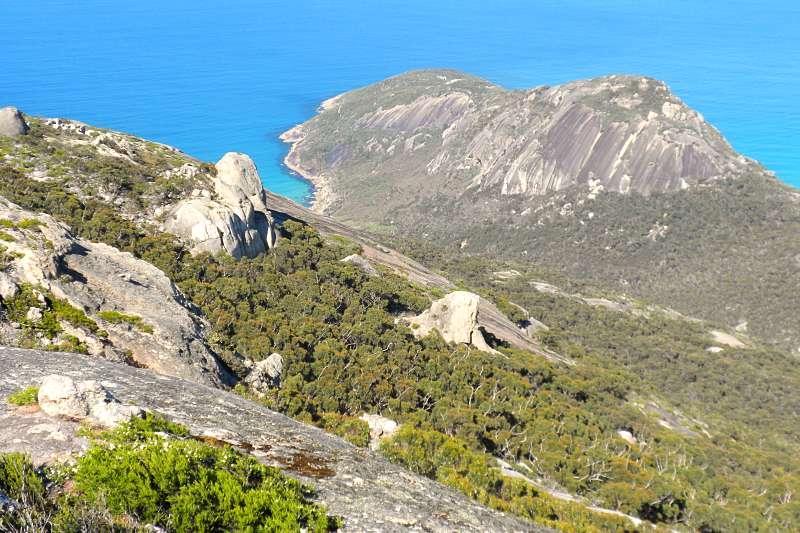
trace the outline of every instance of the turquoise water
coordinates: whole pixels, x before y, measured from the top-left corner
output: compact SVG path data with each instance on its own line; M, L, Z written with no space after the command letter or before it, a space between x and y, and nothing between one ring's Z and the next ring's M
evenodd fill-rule
M409 0L357 1L260 1L137 0L26 1L0 0L0 58L0 105L15 105L32 114L69 117L172 144L197 157L213 161L230 149L252 154L268 188L298 200L305 200L311 189L281 165L287 148L277 138L279 133L310 117L321 99L411 69L441 66L462 69L509 87L527 87L613 73L638 73L664 79L676 93L718 127L739 151L759 160L786 182L800 187L800 3L796 1L570 0L548 1Z

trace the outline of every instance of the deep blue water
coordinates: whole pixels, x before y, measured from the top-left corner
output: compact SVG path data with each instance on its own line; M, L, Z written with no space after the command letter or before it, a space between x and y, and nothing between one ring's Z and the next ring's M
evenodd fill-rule
M290 175L280 162L286 151L277 134L310 117L321 99L413 68L442 67L462 69L509 87L527 87L613 73L638 73L664 79L676 93L718 127L739 151L759 160L785 181L800 187L800 4L797 0L753 1L731 0L554 0L452 0L310 1L95 0L0 0L0 105L15 105L30 114L69 117L172 144L197 157L214 161L230 149L252 154L268 188L301 201L309 192L308 184Z

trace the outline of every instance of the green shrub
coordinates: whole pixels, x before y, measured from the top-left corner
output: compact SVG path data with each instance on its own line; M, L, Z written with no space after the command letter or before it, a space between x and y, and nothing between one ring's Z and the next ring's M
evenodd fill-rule
M20 390L8 396L7 401L10 404L20 406L37 404L37 398L39 387L32 386Z
M261 532L332 531L341 526L341 520L327 515L323 508L310 502L311 489L283 475L278 468L263 466L253 458L228 447L216 448L189 438L186 429L159 416L148 415L144 418L134 418L115 430L103 432L74 467L44 470L34 468L29 458L19 453L0 454L0 491L23 505L21 510L0 515L0 531L48 531L57 532L108 531L141 531L144 524L153 524L170 531L183 532L242 531ZM63 484L72 481L73 489L63 491Z
M98 313L98 317L107 322L114 324L126 323L131 325L145 333L153 333L153 327L150 325L145 323L140 316L127 314L116 311L102 311Z
M229 447L216 448L194 440L174 438L186 434L184 429L157 418L127 422L109 436L114 446L94 445L78 462L75 478L76 487L89 503L103 503L115 516L129 515L144 523L152 523L176 531L295 531L305 528L310 531L328 531L338 528L338 521L326 515L323 509L308 502L311 490L298 482L284 476L279 469L262 465L250 456L238 452ZM157 434L153 430L171 433L171 438Z
M40 470L36 469L28 456L17 452L0 454L0 492L18 502L42 503L46 495L45 484Z
M24 219L17 223L17 228L22 229L30 229L39 227L43 223L36 219Z
M93 333L97 333L99 329L96 323L86 315L84 311L73 306L66 301L52 297L49 300L51 308L59 320L63 320L77 327L81 327Z
M358 447L365 447L369 446L370 440L369 424L365 421L355 417L333 413L322 413L318 425L322 428L343 438Z

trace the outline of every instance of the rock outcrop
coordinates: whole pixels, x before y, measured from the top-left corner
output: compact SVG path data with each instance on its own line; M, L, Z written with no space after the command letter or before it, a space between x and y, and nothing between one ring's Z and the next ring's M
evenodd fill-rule
M244 384L257 394L262 396L267 393L270 389L280 387L283 368L283 359L281 355L277 353L273 353L265 359L254 363L249 373L244 380Z
M348 263L353 265L360 270L370 277L374 277L379 275L378 271L375 268L367 259L360 255L356 254L353 254L346 257L341 260L343 262Z
M382 440L389 438L399 430L399 426L395 421L377 414L370 414L364 413L359 419L367 423L370 434L370 447L373 451L378 449Z
M197 190L195 197L184 200L175 205L167 215L164 225L165 230L193 242L192 253L226 251L236 258L257 256L275 245L276 232L271 214L267 208L265 192L255 165L250 157L244 154L229 152L216 165L216 175L213 179L213 191Z
M21 388L40 383L45 376L56 374L79 380L100 380L120 401L133 403L151 411L161 413L186 426L198 438L228 443L250 451L261 462L283 468L286 473L317 488L316 498L332 513L343 517L346 531L371 532L403 531L468 532L496 531L501 532L544 531L548 530L490 510L431 480L418 476L390 463L375 453L354 447L342 439L274 412L232 393L181 379L157 375L147 371L88 356L0 347L0 399ZM85 439L75 435L79 424L13 407L0 400L0 427L15 430L0 432L0 452L23 449L38 462L85 450Z
M112 393L99 382L94 380L85 380L77 382L66 376L53 374L45 377L40 384L37 398L39 407L48 415L61 417L71 420L81 421L85 420L94 425L111 428L128 419L135 416L140 416L144 413L139 407L132 405L124 405L115 398Z
M455 291L433 302L430 308L419 315L408 320L415 337L424 337L434 330L438 331L446 342L465 344L485 352L499 354L500 352L491 347L486 337L490 336L500 342L520 349L527 350L555 361L571 363L569 359L565 358L546 349L531 339L489 301L476 294L465 291Z
M3 278L4 292L9 295L15 290L10 287L25 284L46 290L86 313L107 335L63 321L62 327L87 345L93 354L116 360L131 358L134 363L161 373L219 386L233 384L234 378L204 341L204 334L207 324L199 313L161 270L131 254L101 243L93 243L73 236L67 227L47 215L31 213L0 197L0 219L6 221L5 255L9 258Z
M499 354L499 352L490 347L484 337L484 332L478 321L478 309L481 299L478 295L465 291L454 291L441 299L434 301L429 309L409 321L415 336L426 337L431 331L436 330L440 333L446 342L470 345L482 351Z
M21 112L16 107L5 107L0 109L0 136L4 136L11 137L21 135L25 135L28 131L28 126Z

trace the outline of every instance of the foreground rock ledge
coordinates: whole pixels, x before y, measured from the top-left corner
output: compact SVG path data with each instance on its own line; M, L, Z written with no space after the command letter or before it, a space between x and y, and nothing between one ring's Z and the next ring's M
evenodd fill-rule
M550 531L485 508L441 485L391 464L373 452L357 448L339 438L276 413L231 393L177 378L154 374L149 371L78 354L49 352L0 347L0 399L17 390L38 383L48 374L61 374L80 380L93 379L99 381L121 401L160 412L187 426L194 435L205 435L208 440L235 443L249 450L264 463L280 465L289 474L317 487L319 501L328 507L329 511L344 518L346 531L372 532L393 531L477 532L492 531ZM37 448L31 451L52 457L85 447L84 442L63 438L63 433L73 427L56 419L45 420L41 412L27 413L0 402L0 452L18 450L21 442L32 436ZM40 428L47 424L60 426L51 440Z

